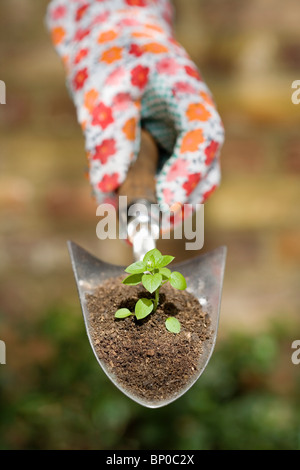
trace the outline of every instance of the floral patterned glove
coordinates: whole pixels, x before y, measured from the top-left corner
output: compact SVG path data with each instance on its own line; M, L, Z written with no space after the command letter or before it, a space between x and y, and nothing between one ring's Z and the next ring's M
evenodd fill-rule
M89 165L90 181L99 202L112 196L125 179L129 166L136 159L139 149L141 125L149 131L158 143L160 151L160 162L156 183L158 203L166 203L169 207L177 203L203 203L220 182L219 151L223 141L223 127L212 98L196 67L185 51L174 39L172 32L172 7L168 0L52 0L48 8L47 21L56 48L66 67L69 88L76 106L78 118L84 131Z

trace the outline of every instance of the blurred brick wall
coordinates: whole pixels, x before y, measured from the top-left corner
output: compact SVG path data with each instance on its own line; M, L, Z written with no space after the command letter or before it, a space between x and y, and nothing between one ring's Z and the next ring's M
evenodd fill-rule
M300 259L300 217L298 205L300 194L299 176L300 172L300 107L291 103L291 83L300 77L300 34L299 29L300 3L296 0L289 0L283 4L280 0L254 0L250 2L241 0L193 0L189 1L177 0L177 35L199 66L214 95L225 126L226 140L222 154L223 181L220 188L206 205L205 211L206 233L206 246L224 244L229 247L223 299L223 324L228 319L235 325L262 324L268 316L288 317L288 313L299 316L299 300L298 291Z

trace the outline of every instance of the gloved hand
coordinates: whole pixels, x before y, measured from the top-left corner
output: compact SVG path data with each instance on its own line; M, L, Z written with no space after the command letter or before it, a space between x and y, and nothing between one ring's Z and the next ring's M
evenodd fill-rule
M111 197L125 179L129 166L138 155L141 123L152 135L160 146L160 163L156 182L157 199L160 204L166 203L169 207L176 203L203 203L220 182L219 152L223 139L223 127L212 98L196 67L185 51L174 39L172 32L172 7L168 0L52 0L47 11L47 21L56 48L63 60L67 71L68 85L77 109L78 119L84 131L89 165L89 177L99 202L105 197Z

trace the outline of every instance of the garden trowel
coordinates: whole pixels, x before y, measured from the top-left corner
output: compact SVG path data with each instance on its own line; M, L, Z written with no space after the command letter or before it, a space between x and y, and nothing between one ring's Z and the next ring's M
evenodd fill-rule
M108 369L105 363L98 357L91 337L87 304L87 294L93 294L98 287L108 278L117 277L124 273L124 267L110 264L102 261L75 243L69 241L68 246L84 319L86 329L90 344L100 366L117 388L134 401L149 408L156 408L164 406L172 402L187 392L199 378L204 370L212 354L215 345L217 334L226 255L226 247L220 247L212 251L188 260L172 265L172 270L180 271L186 279L188 291L198 299L203 311L209 315L211 323L212 336L210 340L203 343L202 353L198 361L197 371L191 381L176 394L167 399L159 400L151 400L143 399L124 389L117 379ZM132 244L134 260L140 260L146 252L155 247L159 229L159 222L150 213L150 208L155 200L155 183L154 176L156 169L158 152L152 137L142 130L141 150L137 160L130 169L125 183L120 188L119 195L126 195L128 199L128 209L134 203L145 209L138 211L137 215L129 217L121 214L120 223L124 220L123 229L127 231L128 240Z

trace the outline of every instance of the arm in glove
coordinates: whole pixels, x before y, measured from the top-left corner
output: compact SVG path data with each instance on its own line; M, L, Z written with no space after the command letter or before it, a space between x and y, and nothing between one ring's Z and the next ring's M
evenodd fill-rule
M90 182L99 201L111 196L124 181L130 164L134 161L139 151L141 126L145 127L155 139L160 148L160 160L156 184L157 200L161 205L166 204L170 207L175 203L203 203L218 185L220 180L219 153L223 140L223 127L210 93L194 64L186 52L175 40L172 33L172 7L168 0L52 0L48 8L47 21L56 48L63 60L66 68L69 88L76 106L78 119L84 131L89 167Z

